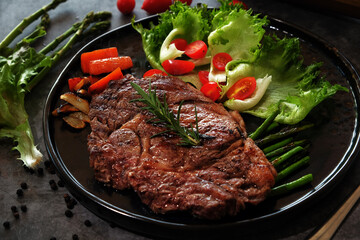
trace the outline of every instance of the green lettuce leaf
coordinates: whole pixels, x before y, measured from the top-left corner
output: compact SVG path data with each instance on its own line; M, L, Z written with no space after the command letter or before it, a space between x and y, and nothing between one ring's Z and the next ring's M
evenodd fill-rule
M26 47L22 47L7 58L2 57L0 61L0 138L5 137L11 138L17 145L13 148L19 151L21 160L23 161L25 165L30 167L35 166L41 161L42 155L36 148L34 144L34 140L28 120L28 115L26 112L24 104L25 96L28 91L27 87L30 80L39 73L42 68L51 64L51 58L36 52L33 48Z
M180 2L179 0L169 7L171 9L159 15L159 23L155 26L152 22L147 30L145 27L140 24L136 24L133 19L132 24L135 30L136 30L141 34L144 52L145 52L147 59L153 68L162 69L160 57L160 50L166 51L163 55L168 59L173 59L182 55L174 48L169 48L170 42L175 38L185 38L189 43L198 40L204 40L207 44L207 37L210 31L211 27L210 23L213 16L213 12L208 10L206 5L202 5L201 7L192 8L187 5ZM162 49L162 47L165 41L165 45Z
M267 24L268 20L266 18L261 18L257 15L253 15L251 10L245 10L240 8L219 11L214 17L212 23L213 29L208 38L209 48L212 57L219 53L223 52L227 53L232 57L233 61L239 60L248 61L253 60L260 48L260 42L265 32L263 26ZM226 76L225 71L220 71L213 67L213 64L211 63L209 79L216 82L226 82Z
M348 91L347 89L339 85L331 85L325 78L320 76L320 71L321 63L315 63L308 66L304 66L300 51L299 39L295 38L286 38L280 39L275 36L264 36L262 43L262 47L254 61L234 61L227 65L227 73L230 80L230 83L245 76L254 76L256 79L265 77L267 75L272 76L272 80L260 102L254 107L244 112L263 118L267 117L279 107L281 113L276 117L275 121L286 124L295 124L303 120L306 116L314 107L327 98L333 95L339 90ZM231 106L232 110L237 110L236 100L228 100L224 106Z

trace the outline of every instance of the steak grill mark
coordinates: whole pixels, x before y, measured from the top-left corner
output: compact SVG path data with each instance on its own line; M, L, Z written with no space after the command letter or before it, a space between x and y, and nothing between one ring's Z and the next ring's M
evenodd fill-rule
M130 75L126 75L123 79L110 82L109 87L103 92L94 96L90 104L91 132L88 138L88 148L90 155L90 165L94 170L95 179L119 190L131 188L138 194L144 204L147 204L155 213L163 213L175 211L188 211L198 218L217 219L236 215L249 204L256 205L265 199L275 182L276 171L268 161L263 153L247 135L244 122L238 112L229 112L220 104L215 103L206 97L199 91L177 78L157 75L144 79L137 79ZM177 145L181 139L175 134L165 134L152 138L155 134L166 130L161 124L153 125L147 121L154 117L148 112L140 109L142 103L129 101L140 97L129 83L134 82L147 91L150 79L160 99L166 94L166 100L169 106L169 110L177 114L179 104L183 101L179 120L184 127L195 126L195 115L194 108L196 104L199 133L209 137L203 138L201 146L187 147Z

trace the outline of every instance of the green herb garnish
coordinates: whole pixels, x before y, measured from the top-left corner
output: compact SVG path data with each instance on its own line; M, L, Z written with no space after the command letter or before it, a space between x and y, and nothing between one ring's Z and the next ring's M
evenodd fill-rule
M168 130L163 131L152 136L155 137L168 132L174 132L180 136L182 141L177 145L188 146L195 146L201 143L200 139L200 135L198 129L198 122L196 106L195 107L195 117L196 121L195 126L195 131L191 123L189 129L180 125L180 116L181 108L183 101L179 104L178 111L176 117L175 117L174 113L169 110L168 105L166 99L166 94L164 94L163 102L162 103L156 94L156 87L153 91L151 87L151 82L149 82L149 89L147 94L138 84L131 82L131 86L140 94L142 98L136 99L131 100L131 102L141 102L146 104L147 106L140 108L146 110L156 116L148 121L154 124L165 124L165 126Z

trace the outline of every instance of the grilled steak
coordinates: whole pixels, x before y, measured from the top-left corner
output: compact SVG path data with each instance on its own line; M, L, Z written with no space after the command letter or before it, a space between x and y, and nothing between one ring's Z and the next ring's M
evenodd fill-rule
M90 165L94 170L95 178L116 189L124 189L131 188L135 190L143 202L149 206L155 213L165 213L171 211L189 211L197 217L209 219L219 219L226 216L234 216L244 209L246 204L257 204L264 200L274 184L275 170L261 151L247 135L244 123L239 113L235 112L229 112L220 104L215 103L206 97L199 91L177 78L157 75L150 78L152 87L157 89L156 92L161 100L166 93L166 99L170 110L177 114L179 104L183 101L180 117L180 121L183 126L194 126L196 121L194 107L196 104L199 131L204 137L201 145L191 147L178 145L180 138L175 134L164 134L151 138L155 134L166 130L162 124L155 125L148 122L153 116L150 112L140 109L143 103L129 101L140 97L135 90L131 87L130 82L134 82L147 91L149 84L149 78L143 79L136 79L130 75L126 75L122 80L112 81L104 92L94 96L90 106L91 132L88 138L88 147L90 154Z

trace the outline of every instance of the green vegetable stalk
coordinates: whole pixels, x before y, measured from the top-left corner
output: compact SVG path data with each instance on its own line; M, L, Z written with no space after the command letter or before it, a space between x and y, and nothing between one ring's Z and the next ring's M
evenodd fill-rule
M53 2L26 18L0 43L0 138L6 137L12 139L16 145L14 149L20 153L20 158L27 167L34 168L39 164L42 159L42 155L35 145L25 106L25 97L30 91L34 87L40 82L49 71L74 44L81 39L83 33L93 33L98 29L92 29L85 31L93 21L99 21L110 15L106 12L94 13L90 13L84 18L82 22L75 24L67 31L52 42L41 51L38 52L29 45L46 34L46 27L49 22L47 11L56 7L66 0L53 0ZM17 43L13 49L8 47L15 38L22 33L25 27L42 16L40 23L32 33ZM66 44L59 49L55 50L58 45L69 36L71 37ZM53 54L49 56L47 54L54 50ZM104 25L95 25L99 27Z

